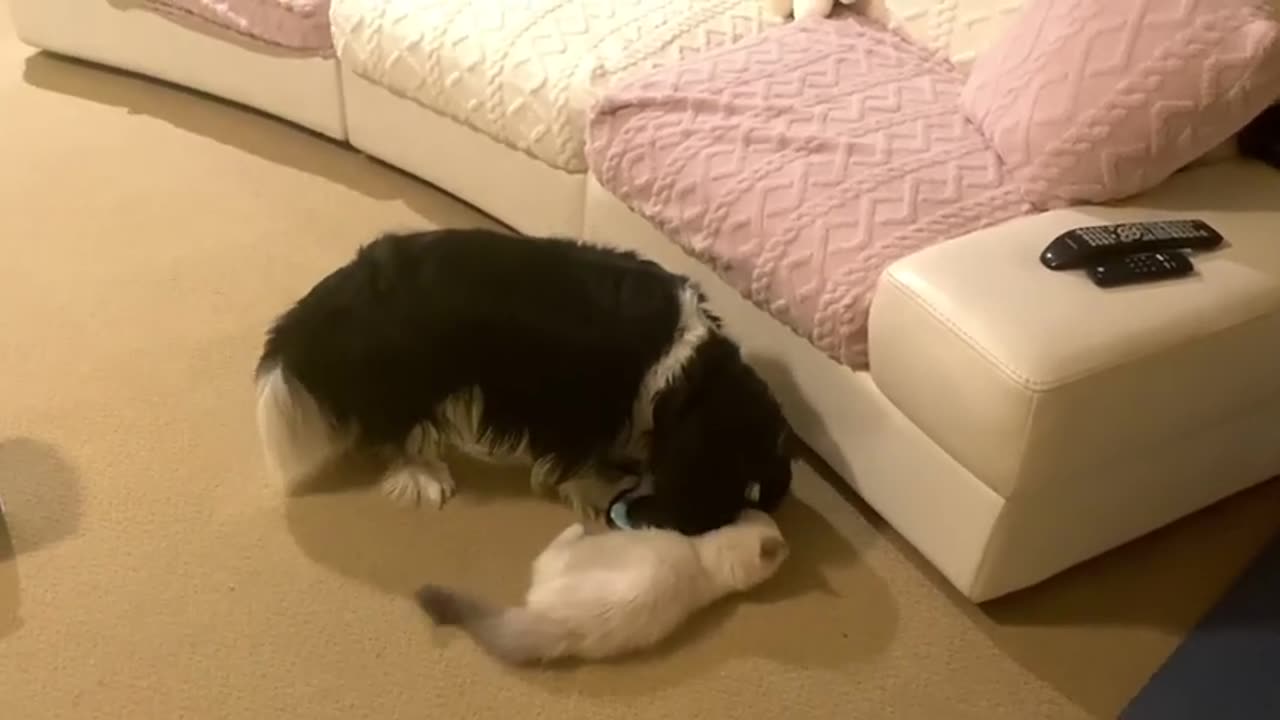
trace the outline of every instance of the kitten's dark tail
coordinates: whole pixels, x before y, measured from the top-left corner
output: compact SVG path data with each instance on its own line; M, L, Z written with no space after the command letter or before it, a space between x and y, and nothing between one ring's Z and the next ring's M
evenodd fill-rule
M502 662L515 665L533 664L562 658L569 654L571 632L563 623L531 611L523 607L496 608L476 599L438 586L426 585L419 590L416 596L418 603L437 625L461 627L488 653Z

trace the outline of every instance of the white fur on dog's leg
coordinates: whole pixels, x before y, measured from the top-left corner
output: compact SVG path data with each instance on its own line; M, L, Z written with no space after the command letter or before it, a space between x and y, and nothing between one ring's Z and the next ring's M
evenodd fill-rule
M567 482L560 486L559 495L561 500L568 504L575 514L589 521L599 521L603 516L603 511L595 507L584 498L573 486L572 482Z
M352 445L355 437L349 432L339 429L311 395L298 383L290 378L279 365L261 371L257 380L257 422L263 448L268 462L281 482L286 495L296 495L308 479Z
M408 506L428 504L440 509L456 492L456 484L447 465L440 463L431 465L407 464L397 466L388 471L381 481L382 492L396 503Z
M535 493L544 494L549 494L555 489L559 475L553 463L546 459L541 459L533 463L530 476L531 486Z
M619 486L605 481L589 473L569 479L557 486L557 493L562 501L566 502L579 516L591 521L600 521L607 511L610 502L619 490Z

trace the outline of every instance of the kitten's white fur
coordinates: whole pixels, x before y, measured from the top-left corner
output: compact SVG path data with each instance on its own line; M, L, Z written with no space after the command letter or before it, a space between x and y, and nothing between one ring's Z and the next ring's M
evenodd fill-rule
M600 660L647 648L664 639L696 611L725 596L752 588L773 576L790 552L772 517L760 511L748 510L735 523L693 538L673 531L653 529L587 534L581 523L568 527L534 560L531 582L523 607L495 608L480 601L438 586L424 586L417 599L437 624L461 626L486 652L509 664L529 664L564 659Z

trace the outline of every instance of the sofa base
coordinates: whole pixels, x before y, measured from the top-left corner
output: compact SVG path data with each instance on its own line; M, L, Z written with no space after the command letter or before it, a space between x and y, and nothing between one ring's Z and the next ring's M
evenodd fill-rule
M980 602L1028 587L1274 476L1280 466L1280 431L1274 421L1280 414L1280 394L1264 394L1231 415L1206 418L1192 437L1176 437L1126 457L1097 458L1101 467L1073 482L1063 480L1007 499L958 461L882 390L867 371L856 371L836 363L745 299L592 179L588 185L585 233L590 240L634 249L698 280L725 321L772 385L797 431L851 486L968 598ZM903 316L894 318L895 331L914 336L929 329L931 320ZM964 351L937 344L916 348L913 358L952 357ZM948 403L946 390L932 387L929 403Z
M22 41L41 49L150 76L243 104L340 140L346 137L337 62L331 58L303 57L214 36L198 32L143 10L120 10L105 0L10 0L15 30Z
M520 232L531 235L577 235L581 234L586 176L562 171L370 82L344 68L342 78L350 144L367 154L412 174L457 197Z
M976 583L986 546L1005 503L1002 498L955 461L897 409L877 388L869 372L855 371L832 360L776 320L747 301L705 265L697 262L592 179L588 179L584 237L592 242L634 250L698 281L725 325L775 391L797 433L966 596L981 601L1019 588L1011 586L990 588Z
M1019 218L938 244L897 261L881 276L870 315L871 364L878 387L916 426L1008 502L988 546L980 584L1015 585L1092 557L1280 474L1280 380L1274 362L1280 351L1280 248L1273 237L1280 222L1280 175L1258 163L1230 161L1177 173L1153 190L1115 205L1065 208ZM1048 240L1078 226L1161 220L1199 217L1225 235L1223 247L1195 256L1195 275L1174 281L1100 291L1080 272L1049 273L1036 259Z
M1103 493L1085 495L1068 485L1056 486L1066 495L1028 494L1008 500L958 461L885 395L869 373L841 366L740 296L704 264L697 262L586 175L566 173L338 68L333 61L280 56L206 36L147 13L119 11L107 3L83 3L78 0L12 0L18 35L37 47L138 72L240 102L339 139L462 198L523 233L578 236L607 245L633 249L699 281L728 326L777 393L798 433L964 595L981 602L1035 583L1255 483L1280 467L1280 437L1255 432L1280 416L1280 395L1262 395L1247 411L1207 422L1193 442L1176 442L1163 449L1162 471L1149 463L1116 470L1115 477L1163 489L1159 494L1113 499ZM1091 531L1086 539L1071 543L1070 523L1099 526L1099 512L1114 516L1106 532ZM1063 515L1049 530L1042 518ZM1216 477L1229 465L1229 483Z

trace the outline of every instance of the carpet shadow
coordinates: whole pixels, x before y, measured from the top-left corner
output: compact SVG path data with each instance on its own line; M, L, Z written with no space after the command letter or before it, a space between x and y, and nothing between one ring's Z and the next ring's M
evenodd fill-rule
M823 474L835 491L865 518L881 539L892 544L923 576L969 618L1003 653L1087 711L1099 717L1115 717L1172 650L1216 602L1280 528L1280 480L1265 483L1027 589L977 606L965 597L892 528L885 523L833 470ZM784 366L763 356L752 360L780 397L799 396L798 387ZM789 418L816 442L830 441L824 426L800 405L789 404ZM1245 212L1275 200L1253 190L1217 202ZM819 467L822 461L811 453L809 461ZM1121 632L1128 642L1116 643L1117 632ZM1178 202L1173 207L1197 206Z
M527 588L529 565L536 554L576 517L557 502L531 495L526 468L493 466L457 457L452 463L460 493L442 510L407 510L396 506L371 487L379 464L366 460L358 461L362 476L350 465L333 470L333 475L285 504L286 523L300 549L313 561L341 575L412 602L412 593L425 582L456 588L496 603L518 603ZM736 657L761 657L792 666L837 667L874 658L890 644L896 631L897 609L885 582L858 561L852 545L803 496L788 498L775 515L791 547L791 555L777 576L755 591L708 608L656 650L608 663L516 672L518 676L554 692L589 692L612 696L642 695L657 686L682 684ZM454 629L436 628L423 616L423 631L431 633L437 645L470 642ZM756 627L788 621L798 614L807 619L786 630L754 634L733 631L733 626ZM804 485L822 485L813 473L804 469ZM848 642L829 643L830 633L840 633ZM625 674L600 668L626 666ZM583 676L596 674L590 683L579 685ZM824 633L824 642L815 642L813 633Z
M286 525L300 548L310 559L343 575L389 593L408 596L433 574L466 576L476 558L482 558L489 574L501 579L525 574L529 559L521 557L525 549L546 543L552 536L521 539L519 552L514 553L500 541L503 533L494 533L483 515L493 505L507 522L553 533L547 518L561 509L548 499L534 497L529 488L528 469L487 464L464 458L449 458L460 491L443 509L402 507L383 496L376 486L386 462L367 454L348 457L325 471L296 496L287 499L285 506ZM515 515L521 510L534 513L534 521Z
M19 571L17 558L8 524L4 513L0 510L0 641L20 630L23 624L21 616L21 577Z
M74 535L79 527L80 493L78 472L54 446L25 436L0 440L0 503L4 504L0 517L0 640L21 628L21 591L20 556L37 552Z
M754 591L719 602L691 619L688 624L654 649L603 663L571 663L551 669L514 671L516 678L554 694L611 698L647 696L657 689L681 686L715 672L725 664L752 657L789 667L835 669L872 661L887 650L897 633L898 609L885 581L857 560L855 550L812 505L791 496L777 512L778 521L791 546L792 554L777 576Z
M967 610L972 621L1007 655L1081 707L1099 717L1115 717L1175 647L1226 592L1280 529L1280 481L1273 480L1215 505L1067 571L1040 584ZM948 590L960 604L966 602L958 593ZM1124 642L1117 642L1117 633L1123 633Z
M0 500L5 504L5 514L12 541L10 554L14 556L32 553L74 535L79 525L80 513L80 482L78 473L57 448L42 441L24 437L0 440Z
M442 227L502 227L459 198L456 204L438 201L448 194L404 172L360 153L350 146L262 112L194 90L130 72L41 51L27 58L22 78L33 87L160 120L175 127L275 163L338 183L357 193L373 199L399 201L416 214ZM258 122L246 122L246 117L257 116Z

